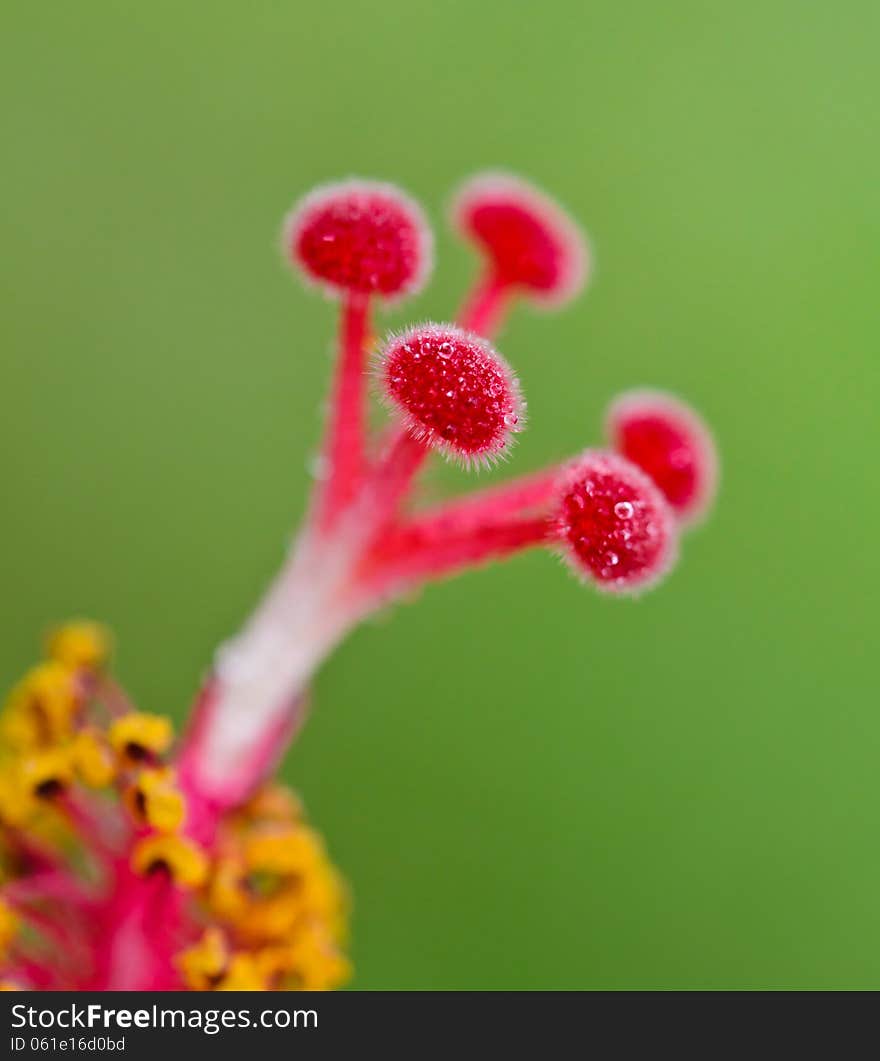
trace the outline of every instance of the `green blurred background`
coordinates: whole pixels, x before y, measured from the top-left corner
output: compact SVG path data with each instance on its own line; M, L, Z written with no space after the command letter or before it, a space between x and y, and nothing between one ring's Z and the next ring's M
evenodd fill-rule
M532 421L506 474L529 469L597 440L603 407L618 390L641 384L670 388L690 398L715 425L723 457L723 488L713 520L687 541L682 566L660 592L630 604L583 591L552 559L538 554L446 584L353 636L319 676L316 712L286 768L355 888L357 988L875 988L880 986L880 714L876 694L876 469L878 198L876 3L704 2L264 3L15 3L6 6L2 48L2 518L0 680L8 686L33 658L47 623L80 613L110 622L118 637L118 671L144 708L182 714L217 641L232 633L276 565L302 504L330 366L332 307L301 289L279 265L276 230L289 203L316 182L353 173L397 181L426 203L439 235L436 282L387 321L449 316L475 268L472 256L446 233L442 208L453 183L482 166L519 170L556 193L589 228L599 267L589 295L558 317L518 310L500 345L522 375ZM465 475L447 468L432 475L438 488L464 489Z

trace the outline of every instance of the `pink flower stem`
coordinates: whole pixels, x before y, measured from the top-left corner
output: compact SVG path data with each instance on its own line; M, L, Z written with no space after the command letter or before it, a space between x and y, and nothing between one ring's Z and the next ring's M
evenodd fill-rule
M310 523L244 629L224 647L202 693L178 760L178 777L188 802L187 833L202 842L210 840L220 815L246 797L267 776L303 722L311 676L329 652L360 621L390 597L414 584L546 541L549 522L539 509L553 496L559 469L552 468L430 511L413 520L398 524L399 511L432 448L406 427L392 432L378 458L366 469L360 454L357 476L350 478L344 501L338 493L332 528ZM334 491L340 486L337 464L328 484ZM358 326L345 334L363 335Z
M203 842L209 839L221 813L243 800L265 778L304 720L307 689L316 668L350 629L390 597L423 581L545 542L549 524L541 508L552 496L560 473L554 467L427 512L398 524L398 511L431 449L403 427L389 438L383 452L367 473L357 497L339 513L336 526L328 532L307 531L296 544L288 560L245 628L223 651L201 695L178 761L178 779L188 798L187 833Z
M457 322L461 327L487 338L493 337L502 325L511 301L512 287L490 269L482 275L466 298L457 318Z
M340 598L340 590L348 584L354 564L364 550L366 527L357 519L359 502L341 512L336 528L322 535L308 529L296 542L287 561L242 630L221 649L201 695L193 725L185 737L178 762L179 780L192 809L191 836L209 837L219 814L248 796L270 770L302 722L307 704L306 692L315 671L334 646L363 615Z
M369 330L369 297L361 294L349 293L344 296L340 313L339 355L326 440L323 453L328 466L319 506L319 523L324 530L331 527L356 492L363 475L366 448L365 437L366 346Z
M228 810L245 802L264 779L271 775L288 747L293 741L307 718L309 697L307 688L295 696L287 709L276 714L260 738L242 749L242 755L234 771L230 771L224 784L207 793L199 778L199 759L204 750L203 743L213 722L213 713L216 702L216 680L206 683L197 702L194 724L187 732L177 764L178 782L187 796L187 813L185 831L191 838L203 844L212 842L218 821Z

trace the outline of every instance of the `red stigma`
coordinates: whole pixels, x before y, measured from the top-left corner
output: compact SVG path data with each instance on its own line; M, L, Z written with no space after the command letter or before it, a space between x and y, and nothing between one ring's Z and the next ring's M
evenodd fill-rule
M664 574L674 560L676 533L672 513L660 490L641 470L624 458L612 453L588 451L566 470L558 514L558 532L566 545L570 560L576 571L594 581L602 589L613 592L630 592L648 587Z
M522 428L523 406L517 381L510 367L487 341L450 325L425 325L416 327L391 339L384 351L380 371L384 391L394 406L402 413L411 432L433 446L466 458L497 455L508 444L511 434Z
M390 298L413 292L420 287L430 266L431 236L420 208L399 190L390 185L353 181L320 188L304 199L289 216L285 227L284 252L302 267L310 277L334 291L345 291L365 295L374 294Z
M528 290L534 298L552 304L560 304L575 296L585 281L588 255L584 239L576 224L551 200L527 183L511 176L487 174L472 179L461 190L454 207L454 220L464 235L479 244L490 260L493 274L503 284Z
M634 392L623 396L611 406L607 420L609 440L615 449L641 468L654 480L680 518L689 522L703 513L711 501L715 487L717 464L715 447L710 433L698 415L686 404L666 394L647 392Z

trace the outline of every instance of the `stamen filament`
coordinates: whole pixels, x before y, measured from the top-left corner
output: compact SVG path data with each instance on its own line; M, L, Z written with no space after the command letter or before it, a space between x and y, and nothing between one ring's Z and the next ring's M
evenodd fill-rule
M507 519L466 529L459 533L425 539L417 522L403 526L379 542L374 552L366 559L361 575L362 584L375 594L385 595L398 593L419 583L448 576L494 559L501 559L528 548L545 544L554 537L553 525L545 515Z
M503 323L511 302L512 292L510 285L498 276L493 270L489 269L478 280L474 287L466 297L457 317L457 323L463 328L489 339L498 333Z
M393 518L431 451L431 447L409 429L401 428L388 439L387 447L377 463L367 485L366 498L375 527L378 531Z
M327 465L319 516L320 525L326 529L332 525L356 491L363 475L366 448L365 439L366 346L369 330L369 296L354 292L347 292L342 299L340 314L339 354L324 452Z
M506 516L523 515L551 501L555 495L560 477L560 467L553 466L535 473L515 478L498 486L476 491L457 499L424 510L407 522L405 527L419 534L426 543L473 530Z
M47 901L70 903L75 907L89 907L95 903L96 897L84 886L68 873L55 870L42 872L25 878L10 881L4 884L0 893L3 899L16 907L25 907L29 904Z

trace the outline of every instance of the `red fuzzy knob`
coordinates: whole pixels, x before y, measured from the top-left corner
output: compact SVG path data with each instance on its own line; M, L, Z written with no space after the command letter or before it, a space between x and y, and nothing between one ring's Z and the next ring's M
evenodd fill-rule
M701 418L688 406L672 396L656 392L643 391L625 394L613 403L607 417L608 437L613 447L641 468L654 480L682 521L692 521L704 513L714 495L717 477L717 455L712 437Z
M318 188L301 201L288 217L284 230L284 252L314 280L334 292L342 291L393 298L416 291L424 282L431 263L431 234L420 208L403 193L392 185L358 181L350 181Z
M516 378L506 362L487 341L451 325L429 324L415 327L387 342L380 364L381 385L391 405L401 413L411 433L435 447L466 459L490 458L501 453L509 443L512 433L522 428L524 408Z
M490 260L493 274L501 283L527 290L534 299L550 304L561 304L578 294L586 280L588 253L584 238L577 226L559 206L525 181L504 174L485 174L473 178L462 187L454 205L453 219L463 234L480 245Z
M601 589L613 592L633 592L649 587L667 572L676 555L676 529L672 511L658 488L640 469L624 458L612 453L588 451L567 468L563 476L557 519L557 529L571 564L576 572L597 584Z

